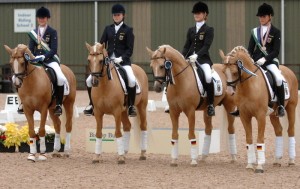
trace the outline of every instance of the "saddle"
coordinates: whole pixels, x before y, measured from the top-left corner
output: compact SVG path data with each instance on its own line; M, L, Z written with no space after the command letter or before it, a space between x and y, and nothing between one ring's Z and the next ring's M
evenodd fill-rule
M199 92L202 97L206 97L207 95L207 93L204 87L205 83L206 85L205 76L203 71L200 67L196 66L193 66L193 68L194 74L196 79ZM219 75L218 74L215 70L212 70L212 75L213 79L212 79L214 83L214 95L217 96L221 96L223 91L222 88L223 90L222 82Z
M125 95L129 94L128 93L127 90L128 92L128 77L124 68L119 64L114 63L115 66L118 74L117 74L121 85ZM141 93L141 89L138 79L136 79L136 94L140 94Z
M273 74L268 70L266 70L261 67L259 67L264 76L266 82L270 97L271 97L270 99L271 103L277 102L277 97L275 92L276 88L275 78ZM283 82L285 94L285 100L290 98L289 88L285 78L284 79L284 75L283 78Z

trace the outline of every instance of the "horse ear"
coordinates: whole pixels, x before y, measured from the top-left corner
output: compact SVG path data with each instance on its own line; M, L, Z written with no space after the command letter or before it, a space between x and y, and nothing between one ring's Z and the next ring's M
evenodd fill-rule
M154 53L151 49L146 46L146 49L150 57L152 57L153 52Z
M162 52L162 54L165 54L166 50L166 48L165 46Z
M91 46L86 42L85 42L87 48L89 51Z
M224 53L220 48L219 50L219 54L222 59L226 58L225 57Z
M12 49L6 45L4 45L5 48L9 55L12 55Z
M104 47L102 48L105 49L105 43L100 44Z

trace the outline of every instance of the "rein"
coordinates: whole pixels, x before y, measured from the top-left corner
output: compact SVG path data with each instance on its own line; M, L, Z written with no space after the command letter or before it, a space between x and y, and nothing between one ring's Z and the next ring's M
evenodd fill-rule
M243 62L240 60L236 61L238 62L230 63L224 63L224 64L229 66L234 65L236 65L238 68L238 73L239 77L235 80L230 82L227 81L227 86L235 87L236 86L238 82L242 83L246 81L252 77L257 75L255 74L259 69L258 65L254 64L257 67L255 71L253 72L250 71L243 66ZM242 79L241 74L242 70L243 71L250 75L244 79Z
M13 69L13 74L15 77L20 79L21 80L22 80L29 76L36 68L35 66L32 70L31 69L28 73L28 66L29 62L25 59L25 70L23 72L19 73L15 73Z
M96 72L91 72L91 68L90 71L90 73L91 75L97 77L95 78L103 77L107 75L109 80L111 80L111 70L114 68L110 69L109 66L109 65L111 61L108 57L104 57L104 54L102 53L94 55L93 56L103 55L104 62L103 60L98 62L100 63L98 64L103 64L102 69L100 71ZM106 68L106 73L105 75L104 68L105 66Z

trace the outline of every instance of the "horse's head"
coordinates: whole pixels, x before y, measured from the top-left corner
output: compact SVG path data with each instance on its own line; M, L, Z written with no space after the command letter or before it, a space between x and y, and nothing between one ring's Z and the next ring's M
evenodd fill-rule
M34 57L27 46L23 44L19 44L18 46L13 49L12 49L6 45L3 45L10 56L10 60L9 62L11 66L13 73L13 82L16 87L19 88L22 86L23 79L28 75L28 72L30 72L28 68L28 62L23 55L28 54L32 60Z
M104 67L107 66L108 62L105 58L109 56L108 55L104 44L96 43L92 46L87 43L86 42L86 46L89 52L88 59L87 57L89 69L92 76L92 84L94 87L98 86L99 81L99 77L102 77L104 73Z
M225 56L223 51L219 49L219 53L222 59L222 62L224 66L223 71L227 78L227 84L231 93L235 93L231 90L236 86L238 82L242 82L253 76L256 76L256 74L249 70L243 65L248 65L247 67L253 66L254 64L253 60L250 56L247 50L242 46L237 46L229 53ZM245 75L244 78L246 79L243 79L243 75Z

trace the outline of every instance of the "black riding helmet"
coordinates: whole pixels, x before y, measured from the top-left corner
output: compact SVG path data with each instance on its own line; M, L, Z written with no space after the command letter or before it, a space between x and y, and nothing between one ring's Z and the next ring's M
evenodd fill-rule
M50 12L47 8L43 7L42 7L38 9L36 13L36 17L41 18L46 18L44 17L50 18Z
M274 16L274 12L272 6L268 4L264 3L258 8L258 11L256 15L257 16L262 16L269 15Z
M120 4L115 4L114 6L113 4L112 10L112 14L116 14L120 13L125 14L125 8Z
M193 7L192 13L196 13L203 12L209 14L208 6L204 3L200 1L196 3Z

